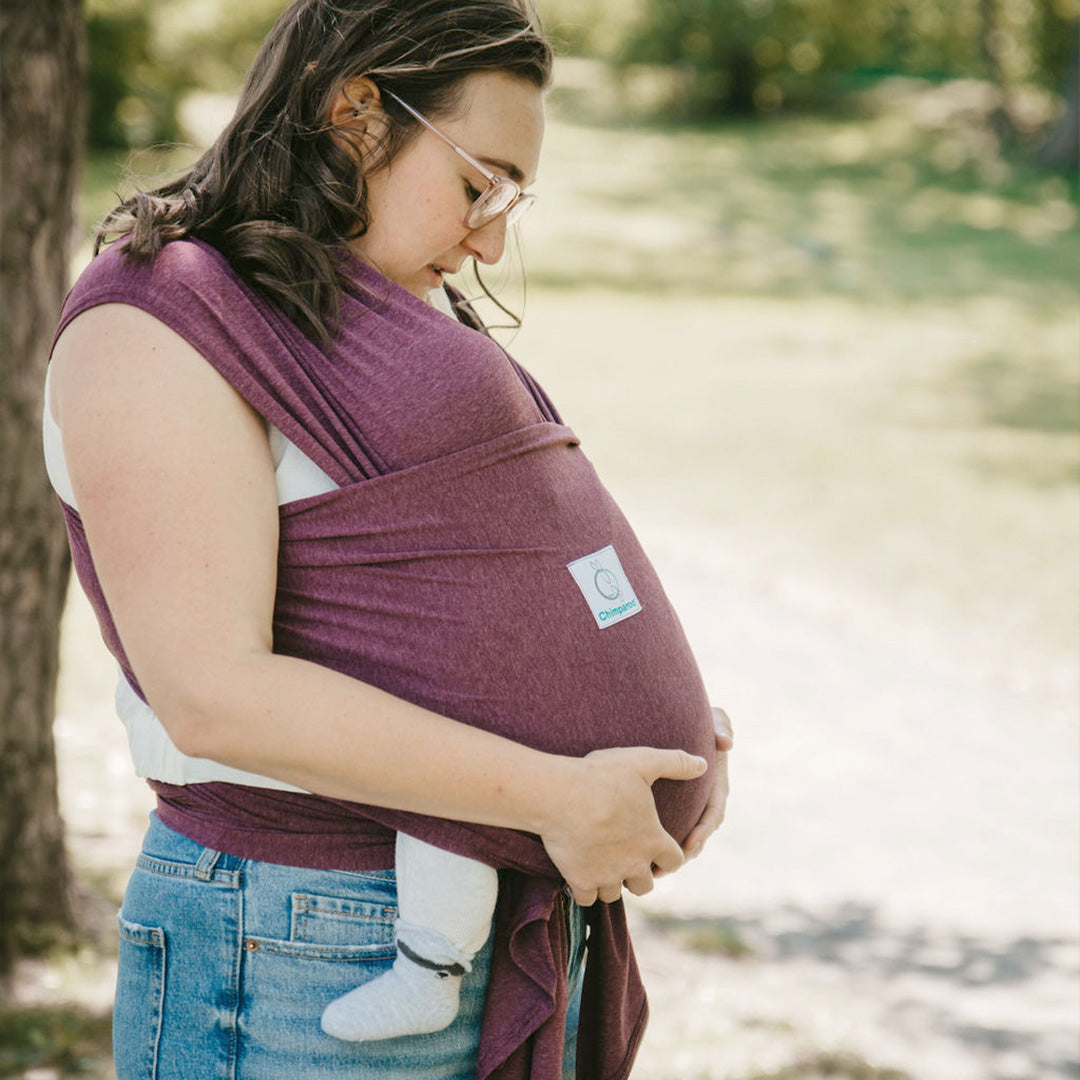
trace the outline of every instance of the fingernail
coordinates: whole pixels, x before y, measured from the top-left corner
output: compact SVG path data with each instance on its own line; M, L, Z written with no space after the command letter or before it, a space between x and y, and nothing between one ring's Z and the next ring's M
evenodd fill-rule
M686 856L689 860L697 857L701 853L703 846L701 843L696 843L687 850Z

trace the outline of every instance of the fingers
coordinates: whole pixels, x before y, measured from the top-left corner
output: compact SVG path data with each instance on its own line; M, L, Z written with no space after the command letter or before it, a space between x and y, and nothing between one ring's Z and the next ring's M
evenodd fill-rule
M652 891L654 887L653 876L651 874L629 879L620 885L606 886L591 890L571 889L575 901L582 907L589 907L598 901L605 903L614 903L621 899L623 888L638 896L642 896Z
M713 706L712 711L716 736L717 751L727 751L733 748L734 742L732 723L725 710L719 707Z
M684 859L688 860L697 857L701 852L706 842L712 834L716 832L723 820L724 814L723 806L707 808L699 822L687 837L683 846Z
M624 887L638 896L652 891L654 876L671 873L686 861L681 846L661 827L650 787L659 778L685 782L702 776L709 768L705 759L682 750L644 747L625 747L595 750L576 761L584 762L594 782L576 788L589 793L581 802L583 812L575 816L561 813L541 835L550 856L569 884L576 903L582 906L618 901Z
M644 751L648 756L642 768L642 775L650 784L660 778L675 780L692 780L702 775L708 767L705 759L680 749L669 750L649 748Z
M715 829L705 825L703 818L692 830L683 843L684 859L689 860L698 856L702 850L706 841Z
M633 877L627 879L624 884L626 889L633 894L639 896L645 895L652 891L654 887L654 878L652 873Z
M571 889L575 902L582 907L590 907L598 900L598 891L595 889L582 889L572 886Z
M662 873L669 873L679 868L684 863L685 859L682 849L676 841L666 833L664 846L653 856L653 864L656 870Z
M623 884L602 886L598 889L571 888L575 902L581 907L589 907L598 901L605 903L614 903L621 899ZM652 889L651 875L648 879L634 879L636 887L631 887L629 880L625 886L637 895L643 895Z
M699 854L708 838L717 830L724 820L729 789L726 753L721 753L718 757L713 789L701 818L684 841L683 850L686 859L694 858Z

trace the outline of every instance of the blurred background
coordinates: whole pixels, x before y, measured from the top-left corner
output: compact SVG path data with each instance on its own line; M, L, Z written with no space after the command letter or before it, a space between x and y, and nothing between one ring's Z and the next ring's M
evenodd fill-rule
M524 325L502 339L548 389L640 533L680 611L714 699L734 717L730 818L702 857L630 908L654 1017L634 1077L655 1080L1055 1080L1080 1077L1080 844L1077 719L1080 702L1080 238L1077 231L1077 0L545 0L538 5L559 52L536 205L516 248L490 278ZM114 958L110 925L150 807L111 711L113 669L77 587L65 612L56 737L68 850L91 933L79 946L22 962L0 1015L0 1077L108 1077L108 1014ZM244 71L281 5L277 0L88 0L88 145L73 274L89 259L91 227L124 194L192 161L228 117Z

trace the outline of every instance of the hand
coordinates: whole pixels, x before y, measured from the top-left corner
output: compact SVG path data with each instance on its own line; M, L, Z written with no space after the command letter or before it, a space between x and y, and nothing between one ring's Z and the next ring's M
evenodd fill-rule
M656 779L690 780L702 775L707 767L705 760L680 750L633 747L595 751L579 759L562 759L568 771L564 775L565 783L552 793L549 819L539 834L553 862L568 883L578 904L588 907L596 901L613 902L620 898L623 886L639 896L652 890L654 871L671 872L685 861L682 849L660 824L651 790Z
M725 711L718 707L712 707L716 737L716 761L714 787L703 814L684 842L682 851L686 860L696 857L702 850L708 838L718 829L724 818L729 789L727 757L733 746L733 734L731 722Z

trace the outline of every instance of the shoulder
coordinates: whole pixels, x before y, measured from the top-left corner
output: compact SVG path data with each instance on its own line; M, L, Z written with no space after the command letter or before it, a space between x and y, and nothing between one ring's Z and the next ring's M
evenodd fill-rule
M235 311L244 300L243 287L220 252L200 241L180 240L167 243L152 261L128 260L123 238L97 255L82 273L67 296L53 343L51 363L60 382L71 383L77 370L83 378L108 381L107 372L117 373L117 381L132 374L127 365L153 371L158 378L165 369L196 371L206 367L205 359L227 350L231 339L229 311Z
M126 304L102 304L83 313L72 322L57 343L50 362L49 412L60 431L71 501L83 511L91 500L110 493L123 469L130 472L134 459L148 465L154 459L164 477L167 452L194 469L194 447L216 447L224 440L265 441L265 429L229 383L180 335L143 310Z
M208 244L195 240L178 240L167 243L152 260L133 260L128 255L126 241L121 238L94 258L79 277L69 295L65 308L90 302L152 302L156 298L166 303L171 296L209 294L242 287L239 279L222 255Z
M128 259L123 238L96 256L82 273L65 300L53 346L76 318L101 305L124 305L138 309L167 326L204 353L231 345L238 324L261 320L257 300L219 251L199 240L178 240L167 243L152 261L136 261Z

